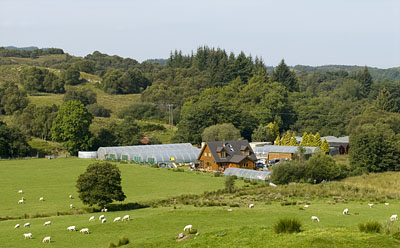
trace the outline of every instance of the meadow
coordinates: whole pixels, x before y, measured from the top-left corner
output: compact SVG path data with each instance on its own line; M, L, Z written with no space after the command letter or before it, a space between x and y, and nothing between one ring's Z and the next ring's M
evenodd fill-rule
M110 242L116 243L120 237L128 237L131 243L123 247L396 247L400 245L399 241L384 233L376 234L367 234L359 232L357 225L370 220L376 220L385 225L391 215L399 213L400 203L397 199L386 198L382 202L375 199L380 192L371 193L361 200L357 197L347 200L344 193L343 201L337 201L335 195L348 191L347 184L360 188L367 187L369 177L377 183L375 187L380 188L379 176L381 181L398 179L397 173L386 173L350 178L342 182L335 182L330 186L322 186L336 190L331 194L325 194L320 185L295 185L272 187L248 183L241 180L236 180L238 191L231 195L224 193L219 189L224 189L224 178L197 172L174 172L170 170L130 164L117 164L121 171L123 188L127 198L124 203L156 203L166 199L177 199L177 203L163 207L156 204L149 207L131 210L105 212L107 222L103 224L98 220L100 212L91 213L91 209L81 204L75 192L75 183L77 176L85 170L86 166L95 161L74 158L49 160L45 159L9 160L0 161L0 217L20 217L27 213L27 219L12 219L0 221L0 247L108 247ZM210 206L196 207L192 204L183 204L178 196L182 194L196 196L199 201L208 201L212 195L214 200L221 198L231 201L240 200L240 207L222 206ZM302 232L295 234L274 234L273 224L281 217L296 217L303 223ZM199 235L178 243L175 238L188 223L198 230ZM66 231L66 227L74 225L79 229L89 227L90 235ZM114 218L128 214L132 217L130 222L111 222ZM30 228L12 228L18 223L22 225L27 222L32 223ZM51 245L41 243L44 236L52 236ZM33 239L24 239L23 233L33 233ZM17 201L23 195L27 203L18 205ZM313 215L320 217L320 223L310 221ZM295 201L299 204L287 205L281 203L287 201ZM342 215L343 208L351 210L349 215ZM44 221L52 221L52 226L43 226ZM93 214L97 221L91 222L87 221ZM69 203L74 203L75 210L69 210ZM251 209L247 207L249 203L255 203L255 207ZM303 206L308 200L310 205L307 209ZM57 216L57 211L69 214ZM372 208L367 207L370 202L376 205ZM20 188L25 192L21 195L17 193ZM68 197L69 193L75 197L71 201ZM41 196L45 198L44 202L38 201ZM390 206L385 206L383 202L389 202ZM310 192L307 196L303 191Z

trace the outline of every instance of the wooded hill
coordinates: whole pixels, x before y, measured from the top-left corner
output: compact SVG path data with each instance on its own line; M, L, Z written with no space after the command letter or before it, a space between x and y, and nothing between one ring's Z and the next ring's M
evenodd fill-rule
M366 109L376 106L376 100L380 92L385 88L386 100L394 103L393 112L400 108L399 68L382 69L352 66L324 66L316 67L302 66L288 67L283 61L274 68L267 67L261 58L248 55L242 52L238 54L228 53L224 50L200 46L193 54L185 55L178 51L173 51L167 60L148 60L141 63L133 59L107 55L97 51L84 57L72 56L57 48L26 50L0 48L0 111L3 121L22 130L26 135L48 140L52 139L52 121L61 105L68 100L79 100L95 118L91 122L90 130L94 134L88 148L93 149L101 145L126 145L139 144L141 135L153 136L153 142L191 142L198 145L201 141L204 129L217 124L230 123L239 130L242 137L251 140L255 130L264 128L273 121L278 125L281 133L289 129L301 136L305 132L318 132L323 136L327 135L342 136L349 134L349 124L351 119L359 115ZM166 129L169 115L167 107L173 104L174 129ZM48 120L45 126L40 118ZM264 139L273 139L267 135Z

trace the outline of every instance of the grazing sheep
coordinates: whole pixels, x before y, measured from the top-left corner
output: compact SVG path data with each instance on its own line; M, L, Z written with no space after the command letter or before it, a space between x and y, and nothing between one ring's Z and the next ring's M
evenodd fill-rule
M104 218L100 221L103 223L106 223L106 218Z
M93 216L92 215L89 219L89 221L95 221L95 217Z
M317 216L312 216L311 218L313 223L315 221L320 222L319 218Z
M47 221L42 225L45 226L51 225L51 221Z
M79 231L82 233L90 234L89 233L89 229L88 228L84 228Z
M100 212L107 212L109 210L105 208L104 208L100 210L102 211Z
M384 203L385 206L389 206L389 203Z
M73 199L72 195L69 195L69 198L72 199Z
M20 224L16 224L14 228L15 229L19 228L20 226Z
M23 194L23 191L21 190L18 191L19 194Z
M393 214L390 218L390 221L394 221L398 220L398 216L396 213L394 216Z
M39 201L44 201L44 199L45 198L41 197L40 196Z
M349 214L349 210L347 208L343 210L343 215L348 215Z
M30 227L30 223L28 222L24 224L24 228L29 227Z
M73 204L70 204L70 207L71 209L74 208Z
M227 211L232 212L232 209L228 209Z
M249 204L249 208L254 208L254 204Z
M304 208L308 208L310 206L306 204L305 206L304 204Z
M192 225L189 225L185 226L183 230L186 231L187 230L191 231L192 229Z
M117 217L112 221L114 222L121 221L121 217Z
M371 208L375 205L371 203L370 203L367 205Z
M122 221L129 221L130 219L130 215L125 215L122 219Z
M269 185L269 186L276 187L277 187L277 185L270 182Z
M105 216L104 215L100 215L99 218L99 220L101 220L105 218Z
M42 242L42 243L46 243L46 242L50 243L51 242L51 238L52 237L48 236L44 238Z
M26 238L31 239L32 239L32 233L25 233L24 235L24 239L28 239Z
M22 199L18 201L18 204L23 204L25 202L24 199Z
M68 229L66 230L71 231L76 231L76 227L74 226L70 226L66 228Z

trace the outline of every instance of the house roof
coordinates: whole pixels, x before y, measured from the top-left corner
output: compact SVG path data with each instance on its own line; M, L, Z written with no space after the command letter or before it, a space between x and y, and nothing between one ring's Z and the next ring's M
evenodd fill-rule
M349 143L349 136L340 137L338 138L334 136L325 136L320 138L322 142L325 138L326 139L330 146L337 144L338 145L348 145ZM297 135L296 139L299 143L300 142L302 141L302 137L298 136Z
M214 159L216 163L226 162L239 163L246 158L253 161L257 159L254 153L247 140L235 140L231 141L217 141L205 142L211 152ZM222 151L223 148L226 152L226 158L220 158L217 153ZM246 150L248 149L250 155L243 155L242 152ZM202 152L198 155L201 156Z
M255 150L254 150L257 155L272 153L292 153L292 154L298 151L298 146L288 146L268 145L264 145L266 146L256 147L255 146ZM303 147L305 150L305 154L310 154L316 152L321 151L319 147Z

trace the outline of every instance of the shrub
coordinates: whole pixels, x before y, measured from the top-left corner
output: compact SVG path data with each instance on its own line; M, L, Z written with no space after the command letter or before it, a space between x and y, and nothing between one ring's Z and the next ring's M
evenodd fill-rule
M280 184L287 184L290 182L297 182L301 180L302 179L306 178L306 168L305 163L297 161L291 160L292 161L287 161L274 166L273 168L271 180L273 183Z
M227 176L225 182L225 188L228 193L233 193L235 190L235 185L234 187L235 181L235 179L233 177Z
M276 222L273 228L274 228L275 233L279 234L280 233L288 233L301 232L301 228L302 224L300 222L297 218L280 218L277 223Z
M379 222L375 221L368 221L365 223L360 223L358 226L360 232L371 233L380 233L382 229L382 225Z
M221 175L221 173L219 172L215 172L214 175L214 177L220 177Z
M118 242L118 246L126 245L130 242L128 238L126 237L121 237Z
M340 175L340 170L339 166L337 166L335 161L331 156L321 153L314 153L310 159L307 162L306 170L307 176L312 181L319 183L324 180L329 180L338 178Z
M100 117L110 117L111 110L107 109L103 106L96 104L98 103L94 103L86 106L86 109L87 107L89 114L90 112L93 116Z
M111 248L113 248L118 247L113 243L111 242L108 247Z

